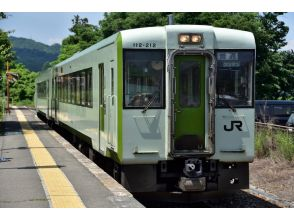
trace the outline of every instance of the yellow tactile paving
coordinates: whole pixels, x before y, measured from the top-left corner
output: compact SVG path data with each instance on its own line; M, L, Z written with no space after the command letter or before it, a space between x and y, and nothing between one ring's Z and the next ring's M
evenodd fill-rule
M29 124L26 119L23 113L19 110L15 110L18 120L21 124L22 130L27 143L32 155L35 165L38 169L39 174L50 201L52 207L57 208L81 208L85 207L79 196L65 175L57 165L52 157Z

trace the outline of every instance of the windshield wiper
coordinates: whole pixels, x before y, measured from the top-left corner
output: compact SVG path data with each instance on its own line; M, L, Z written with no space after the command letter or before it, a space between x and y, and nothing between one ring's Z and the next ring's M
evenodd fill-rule
M235 114L236 110L225 98L221 98L221 99L225 105L231 109Z
M151 104L155 101L156 97L155 95L154 95L147 104L142 111L142 113L145 113L149 108Z

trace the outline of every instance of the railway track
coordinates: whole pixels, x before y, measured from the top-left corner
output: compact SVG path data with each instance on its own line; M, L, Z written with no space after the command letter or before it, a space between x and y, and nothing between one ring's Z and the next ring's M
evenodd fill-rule
M151 208L165 208L163 207L172 208L294 208L294 202L288 201L283 200L274 195L267 193L263 189L258 189L254 186L250 186L250 189L244 190L239 190L232 192L215 194L210 194L208 198L197 197L196 195L187 200L187 197L179 194L177 196L168 194L156 193L145 195L135 194L134 197L141 203L146 207ZM171 200L173 196L173 200ZM186 202L183 201L186 200Z

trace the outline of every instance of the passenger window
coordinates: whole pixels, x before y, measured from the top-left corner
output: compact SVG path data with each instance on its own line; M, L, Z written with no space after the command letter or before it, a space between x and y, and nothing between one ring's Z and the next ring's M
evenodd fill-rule
M81 98L80 87L80 77L78 73L75 78L76 78L76 98L75 103L78 105L80 105Z
M86 91L85 78L85 72L83 72L85 71L81 72L80 80L80 84L81 92L80 90L81 96L81 105L85 105L86 96L85 93L86 95L85 89Z
M100 85L99 87L100 91L99 89L100 96L99 101L100 106L103 105L104 105L104 64L102 63L100 64L99 65L99 77L100 75L99 80L100 80L99 85Z
M61 102L64 102L64 81L63 83L64 77L62 76L61 75L60 80L61 90L60 88L61 96L61 100L60 98Z
M88 95L87 93L88 105L90 107L92 107L92 69L89 69L87 72L87 87L88 89L87 88Z
M65 89L65 102L68 103L69 102L68 97L69 92L68 89L69 91L68 86L68 78L70 77L66 76L65 77L65 87L64 85Z
M76 89L75 81L75 77L72 76L71 79L71 103L74 104L75 104L75 87Z
M111 68L111 95L114 95L114 70L115 69Z

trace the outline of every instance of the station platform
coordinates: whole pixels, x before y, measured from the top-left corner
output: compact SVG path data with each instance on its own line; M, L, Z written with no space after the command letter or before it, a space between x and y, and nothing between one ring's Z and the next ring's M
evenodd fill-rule
M4 116L2 127L3 132L0 135L0 208L44 208L48 207L57 208L116 208L122 207L131 208L144 208L130 193L94 163L81 153L62 137L43 122L36 116L36 112L25 107L15 107L11 109L11 113Z

